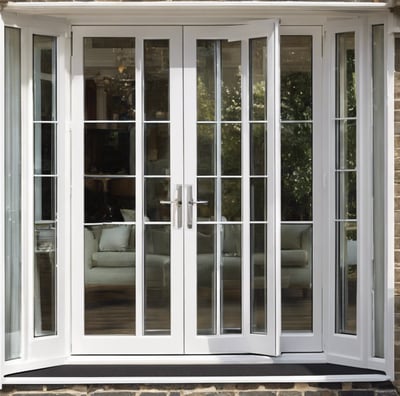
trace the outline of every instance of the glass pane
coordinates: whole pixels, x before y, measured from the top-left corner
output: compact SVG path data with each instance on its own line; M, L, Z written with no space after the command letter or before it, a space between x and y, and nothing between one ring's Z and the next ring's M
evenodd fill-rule
M144 106L145 120L169 120L169 40L144 40Z
M115 174L124 175L135 175L135 128L133 124L91 124L85 124L85 173L96 175L104 174L109 175Z
M135 298L135 225L98 225L84 228L85 248L84 266L85 282L85 335L135 335L135 309L136 305Z
M56 223L35 225L34 277L34 336L37 337L56 334L56 293L57 261L56 234Z
M170 175L170 141L169 124L146 124L145 129L145 137L144 141L145 147L145 175Z
M241 175L241 124L223 124L221 134L221 165L222 175Z
M251 224L250 227L251 236L250 240L251 252L251 277L250 281L251 289L251 333L256 333L267 334L267 248L267 224Z
M301 220L312 220L312 179L313 175L312 170L312 160L313 156L312 147L312 126L309 124L300 123L298 124L283 124L281 131L281 211L282 221Z
M5 348L4 352L6 360L21 358L21 35L19 29L5 27L4 32L5 46L4 65L5 69L4 80L5 90L3 94L5 99L4 114L4 189L5 211L4 216L5 220L4 239L5 256L4 265L5 277L4 281L5 309L4 315L5 325Z
M251 124L250 129L250 169L251 175L261 175L266 176L268 175L267 164L267 124Z
M48 221L56 221L56 199L57 179L54 177L35 177L34 185L35 193L34 209L35 215L35 221L39 221L43 220Z
M384 358L384 333L385 275L385 239L381 236L385 235L385 212L386 208L385 187L385 177L381 176L385 174L386 159L385 161L385 140L381 134L385 129L385 62L384 25L376 25L372 27L373 83L373 171L374 218L373 222L374 226L373 230L374 236L374 259L373 263L374 267L374 309L375 325L374 356Z
M312 119L312 63L313 59L312 52L312 36L290 35L280 36L281 65L281 120L295 120L299 121Z
M216 308L217 288L216 279L217 247L216 235L217 225L203 225L199 224L197 227L197 335L216 335Z
M356 172L342 172L338 171L336 174L336 219L355 219L357 216L357 184L356 179L357 175Z
M134 221L135 199L135 178L104 177L100 178L89 177L85 177L85 223L108 222Z
M251 93L250 116L250 120L267 120L267 97L266 93L267 81L267 42L266 38L258 38L250 40L250 64L251 70L250 85Z
M216 105L215 101L216 97L216 75L217 53L217 45L216 41L206 40L198 40L197 43L197 120L202 121L212 121L216 120Z
M235 41L229 42L227 41L221 41L221 90L221 106L222 120L227 121L232 121L241 120L241 41Z
M312 225L306 224L281 224L281 276L282 298L282 331L306 331L311 332L313 329L312 304L312 284L313 264Z
M33 66L34 74L33 78L34 90L34 121L55 121L57 116L56 115L57 106L56 105L56 82L57 76L56 53L56 37L33 35Z
M251 178L250 183L250 221L268 221L267 202L267 194L268 178Z
M144 268L144 335L169 335L171 331L170 304L170 297L171 293L170 286L170 226L153 226L145 225Z
M95 38L84 38L84 68L85 90L85 120L131 120L135 118L135 41L133 38L115 37L97 37Z
M55 125L53 124L34 124L34 155L35 167L34 171L36 175L54 174L57 172L56 167L57 167L56 160L56 141L57 139Z
M228 221L241 221L241 179L222 179L221 184L222 184L221 188L222 210L222 216Z
M208 205L196 205L197 209L197 217L199 221L210 220L216 220L216 191L215 193L216 185L216 179L197 179L197 199L200 201L208 201Z
M171 199L170 194L170 178L152 178L145 180L145 194L144 198L145 214L151 221L170 221L171 205L167 204L161 204L161 201L165 200L168 201Z
M337 287L336 288L336 332L348 334L356 334L357 328L357 250L357 222L338 222L336 225L336 278Z
M356 133L356 120L344 120L340 121L336 121L336 169L356 169L356 157L357 142Z
M216 169L216 124L198 124L197 129L197 175L216 175L217 170Z
M336 117L341 118L356 117L356 83L355 60L355 32L348 32L336 34Z
M222 226L223 228L223 242L221 279L222 295L221 294L222 302L221 307L222 313L221 334L241 333L241 320L241 295L242 264L241 255L241 225L235 224L226 224Z

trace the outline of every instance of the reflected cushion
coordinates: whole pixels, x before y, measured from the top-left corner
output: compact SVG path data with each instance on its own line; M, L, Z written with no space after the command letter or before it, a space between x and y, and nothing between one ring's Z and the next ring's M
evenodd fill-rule
M112 251L116 252L121 251L126 251L128 247L129 243L129 238L131 230L131 226L118 226L116 227L108 228L104 228L102 231L99 244L99 251Z
M135 252L95 252L92 256L92 267L135 267Z

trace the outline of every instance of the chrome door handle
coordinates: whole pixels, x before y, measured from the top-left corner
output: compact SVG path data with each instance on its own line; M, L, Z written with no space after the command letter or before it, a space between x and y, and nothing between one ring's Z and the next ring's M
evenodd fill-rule
M193 206L196 205L204 204L208 204L208 201L204 200L201 200L197 201L193 199L192 192L192 186L190 185L191 186L187 186L187 227L192 230L193 224Z
M176 188L176 194L175 192L176 198L173 200L161 200L159 201L161 205L173 205L172 210L173 210L172 214L173 218L176 218L176 222L177 228L181 228L182 226L182 185L177 185Z

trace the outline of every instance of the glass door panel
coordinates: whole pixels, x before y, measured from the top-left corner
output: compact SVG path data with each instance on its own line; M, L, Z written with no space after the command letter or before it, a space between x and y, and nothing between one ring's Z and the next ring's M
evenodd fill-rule
M182 184L182 147L180 147L182 128L176 128L181 112L180 100L171 101L171 92L180 90L181 68L177 54L180 50L179 28L161 29L159 34L146 28L138 29L131 28L115 29L77 28L75 74L81 70L83 78L75 83L76 94L85 92L81 110L76 109L77 124L73 137L83 145L80 160L81 177L77 171L74 179L77 192L81 191L83 198L82 225L77 218L75 225L76 235L84 233L81 255L83 261L76 265L74 274L78 282L83 275L82 297L84 304L77 298L74 306L84 320L77 325L75 349L79 352L120 354L133 353L182 353L183 342L181 310L183 283L174 278L182 278L182 249L171 248L181 244L183 233L175 219L178 204L174 201L177 187ZM171 150L171 127L176 131L176 142ZM177 307L172 313L172 301Z
M185 346L187 353L228 353L253 352L273 354L277 353L276 333L276 302L280 299L275 292L275 266L274 237L275 213L266 211L276 199L273 172L275 158L274 147L274 110L275 96L272 88L268 91L268 81L274 75L272 46L274 30L272 23L265 22L258 39L252 39L244 27L209 30L200 28L185 28L185 75L185 182L187 186L187 203L188 217L192 219L185 234L186 317L186 335ZM242 40L231 40L232 35L242 36Z

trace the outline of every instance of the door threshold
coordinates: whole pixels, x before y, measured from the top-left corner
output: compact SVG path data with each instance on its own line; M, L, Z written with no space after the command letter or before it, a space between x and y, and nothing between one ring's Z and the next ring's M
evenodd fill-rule
M296 382L375 382L386 381L390 379L385 373L381 371L327 363L309 363L303 364L283 363L273 364L269 363L263 364L232 364L172 364L168 365L160 364L68 364L11 374L4 377L4 384L55 384L128 383L132 384L145 383L238 383L259 383L266 382L273 383Z

